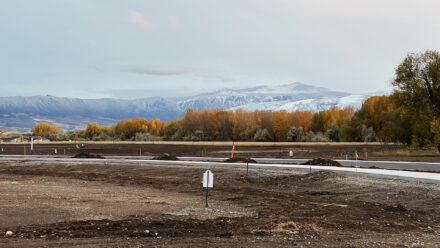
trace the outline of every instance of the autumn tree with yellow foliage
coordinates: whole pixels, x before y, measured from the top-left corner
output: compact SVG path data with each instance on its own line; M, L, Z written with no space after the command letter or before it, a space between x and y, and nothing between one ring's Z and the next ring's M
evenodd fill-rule
M164 132L164 128L166 124L165 122L161 121L160 120L156 118L157 119L150 120L149 125L149 129L151 134L157 136L162 136Z
M102 128L97 124L99 123L88 123L87 127L85 131L85 134L86 138L91 139L93 139L93 137L100 135L102 131Z
M115 128L115 135L121 138L122 139L133 139L136 135L136 133L144 133L148 132L148 121L144 118L133 118L131 119L126 119L119 122L118 123Z
M58 133L59 133L59 129L57 126L47 123L40 123L36 125L35 125L32 130L33 135L38 136L42 136L54 135Z

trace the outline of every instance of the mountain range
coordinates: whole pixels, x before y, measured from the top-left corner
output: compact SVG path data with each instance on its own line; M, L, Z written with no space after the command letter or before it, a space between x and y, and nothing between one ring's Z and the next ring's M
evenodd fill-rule
M29 132L35 124L42 122L48 122L56 125L65 130L71 130L84 129L88 122L97 122L101 125L115 124L120 120L133 117L158 118L162 120L169 120L178 118L183 115L188 108L192 108L196 110L209 109L227 109L234 110L241 108L248 110L285 110L289 111L302 110L320 111L335 106L341 107L352 106L356 109L360 107L363 101L373 95L382 95L387 93L381 92L362 94L353 94L300 83L293 83L276 86L261 86L239 89L230 89L226 88L219 90L189 97L152 97L141 99L129 100L109 98L97 99L89 99L69 98L50 96L24 96L0 97L0 127L9 131Z

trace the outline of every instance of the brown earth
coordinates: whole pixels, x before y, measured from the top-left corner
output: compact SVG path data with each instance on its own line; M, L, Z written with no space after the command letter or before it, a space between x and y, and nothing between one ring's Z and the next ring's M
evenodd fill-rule
M293 150L294 158L302 158L311 159L320 157L321 158L336 160L339 159L354 159L355 151L359 154L359 159L365 159L366 154L368 160L389 160L437 162L440 161L440 153L432 148L428 149L414 150L402 145L394 144L364 143L293 143L273 143L269 144L254 142L242 142L235 146L235 155L238 157L256 157L289 158L289 152ZM33 152L30 149L30 144L14 143L1 143L0 146L3 150L0 154L21 155L63 155L72 156L81 152L86 153L104 156L112 155L151 156L159 156L167 153L174 156L198 156L229 157L231 153L232 141L230 145L225 145L225 142L207 142L207 146L202 141L199 146L197 142L163 143L138 143L122 142L108 143L98 142L51 142L47 143L35 143Z
M316 165L333 166L340 167L342 166L339 162L331 160L331 159L316 158L308 161L304 163L301 164L304 165Z
M164 154L163 154L159 156L153 157L153 160L170 160L175 161L180 160L174 155L170 155L166 153Z
M250 177L245 177L245 170L237 168L174 166L99 165L87 163L76 164L72 163L11 162L0 164L0 246L13 247L233 247L437 247L440 242L440 185L394 180L339 175L331 172L320 171L307 174L288 170L250 170ZM202 173L209 168L214 174L214 188L209 191L209 208L205 209L205 191L201 186ZM2 237L9 230L14 234L10 237Z
M84 152L81 152L77 154L72 157L73 158L96 158L103 159L104 157L98 154L99 155L93 154L92 154Z
M234 158L229 158L224 161L224 162L233 163L257 163L257 161L253 159L248 158L232 157Z

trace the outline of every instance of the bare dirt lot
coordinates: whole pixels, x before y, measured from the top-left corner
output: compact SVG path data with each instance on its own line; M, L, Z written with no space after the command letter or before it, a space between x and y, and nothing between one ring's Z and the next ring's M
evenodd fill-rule
M324 171L308 173L284 170L252 170L249 178L245 178L245 170L236 168L210 168L215 175L214 189L210 191L209 208L205 209L204 190L201 186L202 174L206 168L178 166L156 166L36 163L38 162L12 162L0 164L0 246L10 247L220 247L437 247L440 243L440 185L352 176L346 176ZM14 232L10 237L4 235L8 231Z
M137 156L141 155L146 156L159 156L165 153L176 156L199 156L222 157L229 157L231 153L232 142L144 142L50 142L46 143L36 143L32 152L29 143L6 143L0 144L0 155L61 155L72 156L82 153L86 153L105 156L114 155ZM366 154L368 160L389 160L412 161L436 162L440 161L440 153L433 148L427 149L411 149L403 145L395 144L365 143L300 143L290 142L278 143L238 142L235 146L235 155L241 157L259 157L282 158L289 158L289 152L293 150L294 158L306 158L311 159L319 157L333 159L354 159L355 151L359 154L359 159L365 159Z

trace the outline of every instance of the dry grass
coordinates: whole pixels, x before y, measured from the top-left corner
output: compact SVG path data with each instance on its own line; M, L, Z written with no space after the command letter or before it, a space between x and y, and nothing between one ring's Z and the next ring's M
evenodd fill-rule
M380 157L436 157L440 156L440 153L435 148L415 149L408 148L406 149L401 149L389 151L373 152L372 151L372 155Z
M385 145L383 146L391 145L395 145L395 143L388 143L372 142L368 143L360 142L247 142L239 141L241 142L223 141L42 141L40 142L36 142L34 143L47 144L64 144L69 143L74 144L78 143L91 144L154 144L177 145L185 145L214 146L232 146L233 143L238 146L314 146L318 145L333 146L352 146ZM19 144L26 144L30 142L24 142Z

